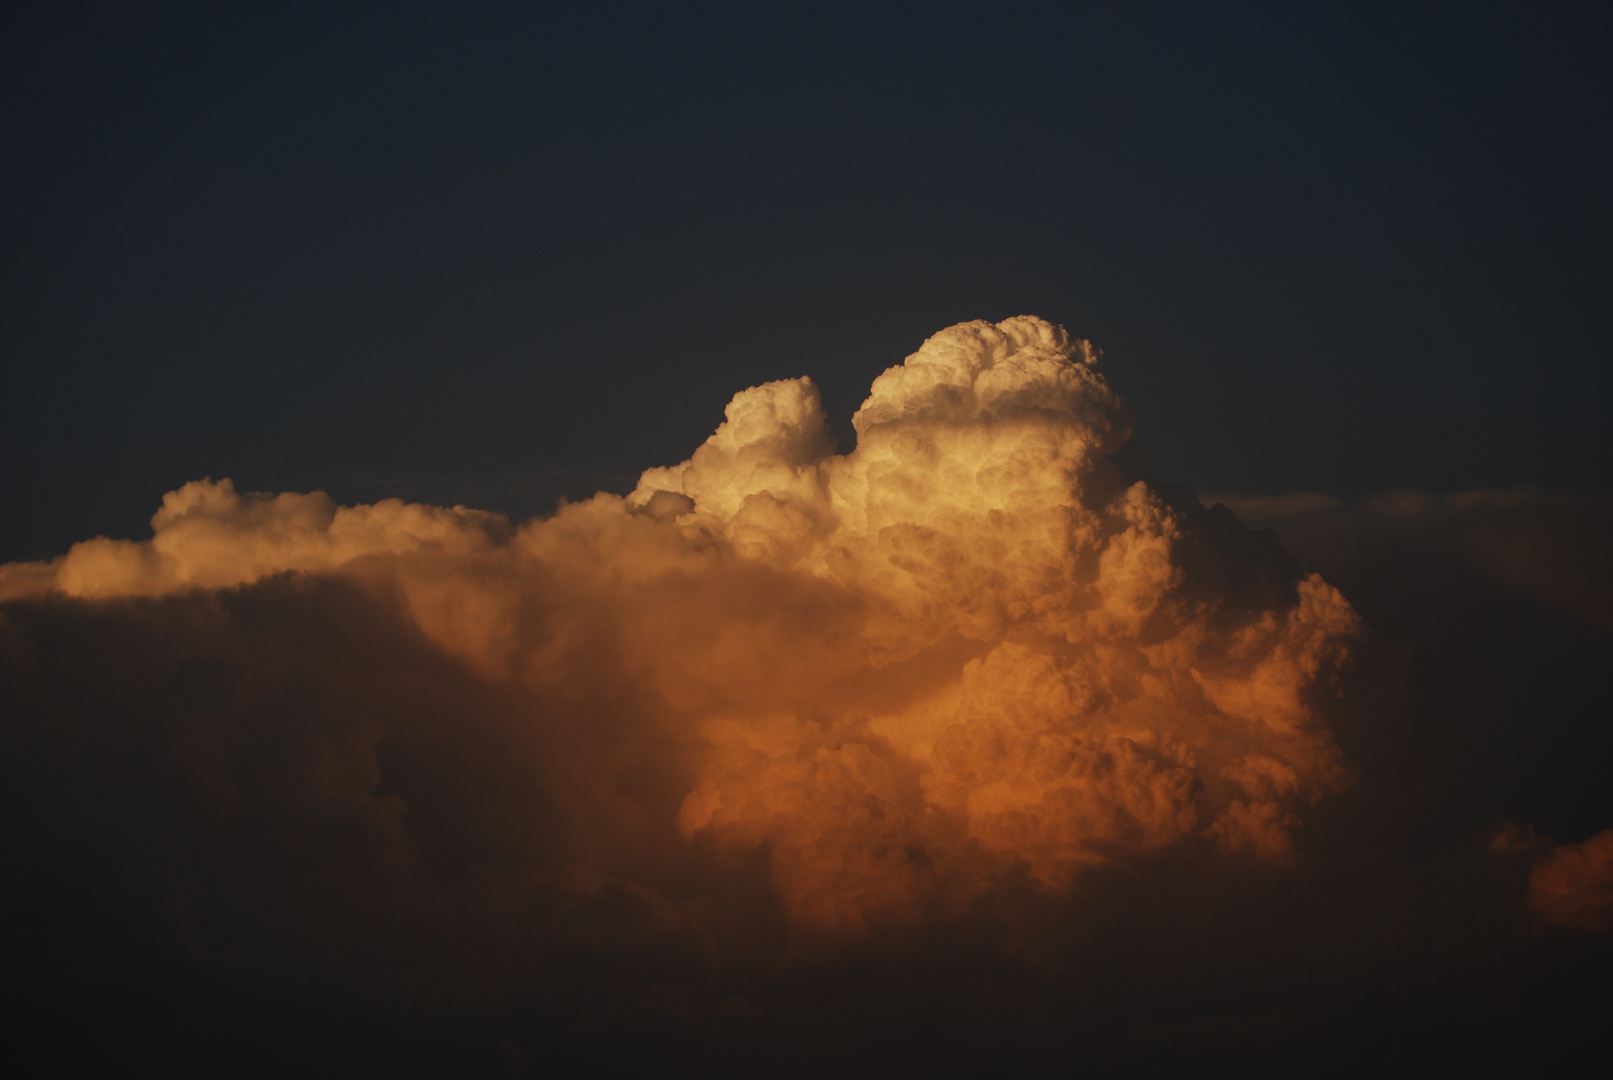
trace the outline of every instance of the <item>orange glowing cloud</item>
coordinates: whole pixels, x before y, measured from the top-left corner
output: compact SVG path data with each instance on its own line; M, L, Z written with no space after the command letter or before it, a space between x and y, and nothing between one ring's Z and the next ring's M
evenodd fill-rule
M1302 577L1195 500L1151 486L1122 455L1130 419L1089 345L1040 319L951 326L877 379L855 419L857 448L835 454L816 389L807 378L770 383L736 394L719 429L682 465L649 469L629 496L603 494L516 527L492 514L390 502L339 508L323 495L242 495L228 482L197 481L165 496L148 542L88 540L53 562L0 566L0 599L57 593L91 599L226 589L278 574L335 575L399 602L421 634L481 678L560 702L582 700L603 686L635 690L612 729L615 747L579 757L569 786L586 863L609 864L635 821L658 820L683 843L766 853L785 909L803 926L847 927L964 902L1007 872L1061 890L1090 866L1180 844L1212 845L1228 857L1288 861L1306 809L1353 778L1315 704L1358 628L1349 603L1318 576ZM632 744L665 748L666 800L629 802L604 775Z

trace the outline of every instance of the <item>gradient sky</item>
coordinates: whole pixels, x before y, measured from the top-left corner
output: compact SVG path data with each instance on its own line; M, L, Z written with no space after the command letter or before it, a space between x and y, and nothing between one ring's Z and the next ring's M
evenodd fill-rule
M92 533L139 537L160 493L199 476L231 476L244 491L325 488L345 500L394 494L532 513L687 456L744 386L807 373L818 382L843 449L869 380L951 322L1035 312L1102 346L1109 375L1136 408L1151 472L1207 491L1256 493L1510 486L1606 491L1608 477L1610 108L1607 9L1558 5L1310 6L1079 5L870 13L864 6L662 12L596 5L568 14L511 4L456 11L411 4L150 9L59 4L10 7L4 21L0 337L4 342L0 559L42 557Z

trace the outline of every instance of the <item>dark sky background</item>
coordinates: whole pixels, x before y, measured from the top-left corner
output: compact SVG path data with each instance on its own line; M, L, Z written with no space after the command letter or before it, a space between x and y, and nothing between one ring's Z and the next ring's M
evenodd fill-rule
M0 338L4 343L0 558L41 558L93 533L140 537L161 493L198 476L232 476L243 490L327 489L343 500L403 497L475 503L525 515L688 456L739 388L806 373L819 382L842 444L870 379L951 322L1035 312L1102 346L1110 376L1135 406L1151 471L1204 490L1255 493L1509 486L1605 492L1613 458L1605 417L1609 386L1609 15L1600 5L1298 6L1097 5L701 9L479 5L388 5L8 6L4 24Z

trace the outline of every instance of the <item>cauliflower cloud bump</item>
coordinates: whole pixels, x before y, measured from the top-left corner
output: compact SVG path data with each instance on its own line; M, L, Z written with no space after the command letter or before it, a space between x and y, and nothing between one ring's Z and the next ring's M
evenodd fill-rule
M839 920L861 907L913 903L942 879L956 885L982 857L1026 865L1036 878L1056 888L1087 864L1203 835L1225 850L1288 858L1301 808L1350 779L1330 736L1313 718L1307 697L1352 634L1356 621L1344 598L1318 578L1291 581L1273 606L1252 608L1223 564L1238 560L1199 534L1206 510L1173 507L1114 457L1130 433L1126 409L1098 372L1092 347L1037 318L949 327L878 379L854 420L859 444L848 456L828 455L818 397L806 380L768 384L736 396L721 429L683 466L648 471L628 502L643 507L682 494L679 529L856 599L857 627L832 657L850 672L924 666L933 676L900 696L849 701L829 715L809 696L770 716L726 713L699 722L714 752L679 815L685 832L708 830L732 844L772 842L779 881L802 915Z
M0 598L55 592L97 598L231 588L280 572L342 576L391 601L426 638L487 680L529 697L534 737L551 747L552 781L568 809L573 863L641 878L672 848L765 853L779 898L798 924L835 928L952 909L1011 874L1059 891L1090 866L1176 845L1210 845L1232 858L1291 859L1302 812L1352 778L1316 708L1357 626L1348 603L1318 577L1305 578L1271 536L1245 531L1228 512L1144 479L1126 447L1130 421L1089 344L1038 318L951 326L876 379L855 418L856 449L835 454L816 389L807 378L765 384L736 394L719 429L680 466L650 469L627 498L601 494L514 529L494 515L391 503L339 509L322 496L240 496L227 484L197 483L167 497L149 543L90 541L53 563L0 567Z

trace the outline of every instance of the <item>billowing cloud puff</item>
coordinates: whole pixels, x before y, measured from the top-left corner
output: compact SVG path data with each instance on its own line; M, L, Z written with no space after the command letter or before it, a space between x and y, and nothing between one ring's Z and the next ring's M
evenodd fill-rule
M397 599L424 637L482 677L555 701L584 701L603 687L631 687L634 700L614 722L615 750L594 749L568 781L582 860L604 859L637 819L662 814L684 842L766 853L789 912L806 925L841 926L964 902L1016 867L1050 890L1064 887L1089 866L1184 843L1284 862L1307 807L1353 778L1314 706L1357 627L1350 605L1319 577L1304 578L1274 542L1243 531L1229 514L1143 480L1123 453L1130 419L1088 344L1035 317L951 326L878 378L855 418L857 448L835 455L816 389L807 378L771 383L736 394L722 426L681 466L650 469L626 498L603 494L514 529L496 515L391 502L339 508L323 495L240 495L228 481L191 483L165 497L148 542L89 540L54 562L0 568L0 596L138 597L227 588L287 572L340 576ZM656 805L610 792L614 771L652 745L668 752Z

